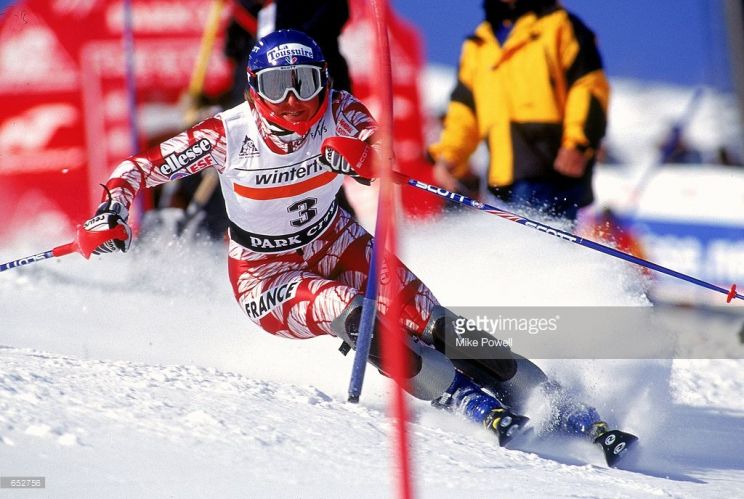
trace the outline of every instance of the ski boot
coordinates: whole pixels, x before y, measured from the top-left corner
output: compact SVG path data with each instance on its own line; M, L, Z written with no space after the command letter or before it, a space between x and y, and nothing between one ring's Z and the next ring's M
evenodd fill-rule
M638 440L637 436L618 430L610 430L608 424L601 420L596 410L583 404L579 404L572 414L570 414L566 420L565 428L570 432L584 434L595 444L599 445L602 449L608 466L613 467Z
M469 419L480 424L497 435L500 446L504 446L516 435L519 430L525 426L529 418L524 416L514 414L496 398L483 391L479 386L460 372L456 371L455 377L452 383L442 396L431 402L436 407L463 414Z
M618 430L610 430L606 422L598 421L591 425L589 435L593 442L601 447L604 453L606 461L609 467L614 467L617 463L638 440L638 437L629 433Z
M562 427L565 433L585 435L590 438L593 438L592 431L599 431L608 426L603 422L595 408L576 401L567 397L559 410L562 421Z

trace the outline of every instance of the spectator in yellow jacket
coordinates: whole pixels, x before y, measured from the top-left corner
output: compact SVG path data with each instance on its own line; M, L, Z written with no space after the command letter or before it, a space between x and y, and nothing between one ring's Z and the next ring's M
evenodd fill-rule
M428 151L435 164L434 177L443 187L457 191L459 186L456 166L466 161L481 141L485 141L490 156L487 181L489 191L500 199L543 209L551 215L575 219L579 208L594 201L591 183L595 155L606 130L609 87L593 32L578 18L564 9L556 0L484 0L485 19L463 43L456 87L452 93L440 139Z

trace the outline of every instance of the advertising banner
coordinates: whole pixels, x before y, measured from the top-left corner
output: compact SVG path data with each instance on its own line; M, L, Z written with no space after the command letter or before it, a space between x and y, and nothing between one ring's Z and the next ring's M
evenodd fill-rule
M100 200L102 183L118 162L133 153L130 114L141 115L147 107L159 104L174 106L187 88L198 53L201 36L211 3L199 0L134 0L130 1L134 51L130 56L133 62L135 89L129 89L126 84L127 56L124 51L124 2L112 0L27 0L16 3L0 16L0 105L3 110L0 120L0 208L5 216L5 223L0 225L0 234L11 231L41 213L56 212L71 226L87 218ZM231 71L220 49L212 52L204 91L216 91L229 82ZM174 134L185 125L169 122L153 128L173 127ZM130 91L136 92L136 109L129 105ZM138 129L140 145L148 139Z
M421 37L417 29L397 15L391 8L387 15L389 43L391 51L394 119L393 128L394 151L396 162L395 168L409 176L428 182L433 182L431 165L424 158L425 149L424 134L425 122L419 88L419 81L423 74L425 64ZM351 18L341 36L341 50L349 65L354 94L361 99L375 116L379 116L379 103L376 99L377 91L375 86L380 84L369 50L373 45L375 33L375 20L369 17L370 10L365 0L351 0ZM441 211L442 201L425 192L404 187L401 191L402 205L406 214L414 216L429 216Z

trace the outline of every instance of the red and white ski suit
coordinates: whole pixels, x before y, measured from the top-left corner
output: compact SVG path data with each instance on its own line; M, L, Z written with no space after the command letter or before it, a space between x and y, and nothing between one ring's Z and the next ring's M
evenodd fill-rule
M366 286L372 237L336 203L336 195L344 179L319 161L321 142L327 137L339 135L368 139L378 127L367 109L349 93L331 91L324 114L305 137L286 143L278 139L248 102L225 111L156 146L121 163L106 184L115 200L129 207L138 190L196 173L212 166L218 173L230 224L229 273L236 299L251 320L270 333L291 338L306 338L333 333L331 323ZM436 301L426 286L402 264L396 282L383 284L401 289L402 324L416 335L423 332Z

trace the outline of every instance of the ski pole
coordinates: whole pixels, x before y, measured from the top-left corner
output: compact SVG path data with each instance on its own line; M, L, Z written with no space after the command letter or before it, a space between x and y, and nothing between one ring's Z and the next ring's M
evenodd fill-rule
M205 216L205 209L207 205L219 184L219 178L217 172L213 169L208 169L203 171L201 180L184 213L182 218L178 220L176 228L176 235L179 236L183 235L189 227L195 228Z
M376 245L380 244L380 240L375 239L372 249L368 274L367 285L363 301L356 346L356 351L354 356L348 390L348 401L352 403L358 403L361 393L374 331L377 310L378 282L377 274L378 270Z
M76 236L74 241L37 254L25 257L5 263L0 264L0 272L26 265L54 257L60 257L72 253L77 252L87 259L89 258L95 248L104 243L110 240L126 240L127 234L123 226L118 226L112 229L101 231L85 231L81 225L78 225L76 229Z
M735 298L744 300L744 296L736 291L736 284L732 284L729 290L688 275L601 244L529 219L511 212L480 202L459 194L451 192L441 187L428 184L406 176L398 172L393 172L396 182L414 187L431 193L461 205L467 206L534 229L544 233L615 257L688 282L726 295L728 304Z
M187 93L188 97L188 106L184 112L183 121L187 127L192 127L199 119L199 97L204 87L208 66L218 31L222 12L226 4L225 0L214 0L209 10L202 34L196 60L192 70ZM159 210L169 207L182 182L178 181L172 181L161 185L161 193L157 208ZM177 230L179 235L195 215L200 215L203 206L195 206L197 211L191 216L187 215L185 220ZM210 186L211 190L207 196L207 201L214 190L214 186ZM201 183L210 183L205 176Z
M680 143L684 132L698 108L703 94L703 88L698 86L686 106L682 115L672 125L669 129L669 135L659 151L659 157L645 167L623 206L630 206L633 211L637 211L637 206L641 195L645 190L649 182L657 172L657 167L666 163L671 157L676 147Z

